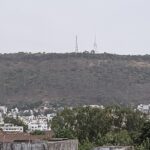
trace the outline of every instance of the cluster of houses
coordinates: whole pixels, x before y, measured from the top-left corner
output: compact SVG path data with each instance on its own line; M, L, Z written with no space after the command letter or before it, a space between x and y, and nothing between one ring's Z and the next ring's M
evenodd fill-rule
M8 111L7 107L5 106L0 106L0 128L2 131L11 132L23 132L24 130L23 126L18 126L11 123L7 123L4 121L4 117L12 118L17 119L17 118L23 122L28 128L28 132L32 132L37 130L40 131L50 131L51 129L50 120L51 122L52 118L57 114L53 112L45 114L43 113L39 113L38 110L23 110L25 111L20 110L17 108L12 109ZM44 108L42 110L44 113ZM37 113L36 115L34 114Z
M137 110L141 111L142 113L149 114L150 112L150 104L141 104L137 106Z
M15 119L18 118L28 127L28 132L39 131L51 131L51 127L50 123L52 119L56 114L57 110L46 111L49 109L46 107L41 107L39 111L39 109L27 110L20 110L17 108L15 108L8 110L6 106L0 106L0 128L2 131L11 132L23 132L24 130L23 126L18 126L11 123L4 122L4 117L13 118ZM150 112L150 104L141 104L137 106L137 110L138 110L146 114L149 114ZM89 106L93 108L100 108L102 109L106 108L102 105L85 105L82 107L89 107ZM64 109L60 107L59 109ZM47 111L47 113L44 112ZM70 108L71 110L71 107Z
M0 129L6 132L24 132L24 130L23 126L18 126L11 123L8 123L4 121L4 117L12 118L17 119L17 118L23 122L27 127L29 129L27 130L30 134L30 132L39 131L51 131L51 125L50 123L53 117L57 115L55 114L59 111L61 111L65 108L61 107L55 108L51 108L46 106L42 106L39 108L30 109L26 110L20 110L17 108L15 108L8 110L9 109L5 106L0 106ZM102 105L85 105L82 107L86 107L99 108L104 109L104 106ZM72 107L67 107L70 109L72 109Z

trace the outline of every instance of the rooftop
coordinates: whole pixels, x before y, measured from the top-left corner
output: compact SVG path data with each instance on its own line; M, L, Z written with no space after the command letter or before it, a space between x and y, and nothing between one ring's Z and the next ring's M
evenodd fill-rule
M23 141L29 141L31 142L43 140L47 140L49 141L52 137L52 133L50 132L45 132L45 134L43 135L33 135L28 133L12 132L11 133L7 132L0 131L0 142L8 142Z

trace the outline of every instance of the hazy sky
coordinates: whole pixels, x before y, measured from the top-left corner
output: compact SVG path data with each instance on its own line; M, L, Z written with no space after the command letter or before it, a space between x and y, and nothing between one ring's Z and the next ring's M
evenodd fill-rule
M93 48L94 36L96 35L97 39L98 49L100 53L105 52L123 54L150 54L150 0L0 0L0 53L16 52L20 51L29 52L29 51L34 52L42 51L51 52L70 52L74 51L75 47L75 35L78 34L78 39L79 49L82 51L86 50L90 50Z

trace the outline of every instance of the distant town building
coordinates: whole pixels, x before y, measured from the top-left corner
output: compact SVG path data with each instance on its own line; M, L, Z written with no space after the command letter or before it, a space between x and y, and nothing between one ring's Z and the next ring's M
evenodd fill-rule
M135 149L131 146L104 146L102 147L98 147L91 150L133 150Z
M0 127L2 130L2 131L7 132L23 132L23 126L15 126L12 124L5 124Z
M103 109L106 108L102 105L85 105L82 107L86 107L97 108Z
M0 112L3 112L1 113L6 114L7 112L7 107L5 106L0 106Z
M53 113L51 114L47 114L47 120L49 121L53 119L54 116L55 118L56 114L57 113Z
M138 110L146 114L149 114L150 110L150 104L146 105L145 104L141 104L137 106L137 110Z
M28 131L30 132L38 130L41 131L50 131L51 130L48 126L47 122L43 121L41 121L33 120L32 122L28 123Z
M0 113L0 125L4 124L4 121L2 113Z

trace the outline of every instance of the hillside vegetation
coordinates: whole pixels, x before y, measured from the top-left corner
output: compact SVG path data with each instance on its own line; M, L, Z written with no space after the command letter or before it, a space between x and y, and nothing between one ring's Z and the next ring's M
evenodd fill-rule
M150 55L140 56L126 56L107 54L108 53L100 54L81 54L83 53L76 54L72 53L68 54L49 54L39 53L35 54L19 53L14 54L6 54L0 55L0 102L3 104L19 104L42 101L47 101L52 104L69 105L96 104L126 104L128 105L142 103L148 103L150 100Z

